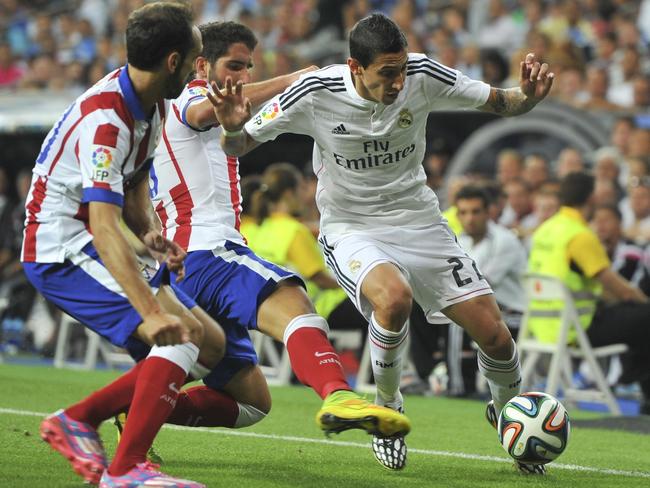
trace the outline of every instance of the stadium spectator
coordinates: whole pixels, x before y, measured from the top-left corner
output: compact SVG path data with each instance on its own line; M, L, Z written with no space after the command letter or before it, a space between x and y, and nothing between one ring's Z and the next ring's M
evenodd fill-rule
M650 314L648 298L641 290L613 270L605 249L594 232L588 227L586 219L593 213L593 195L594 177L583 172L569 173L561 182L560 197L562 206L559 212L539 227L533 236L529 260L529 271L555 277L562 281L572 292L582 323L593 346L601 346L616 343L627 343L633 358L638 361L633 369L640 373L632 378L640 381L644 399L640 413L650 414L650 330L647 326L647 319ZM529 328L540 341L552 343L556 341L560 323L559 316L551 316L544 312L544 306L533 301L530 306ZM596 307L601 288L609 299L617 301L610 305ZM569 331L568 341L575 341L575 332Z
M640 245L647 245L650 241L650 179L646 176L641 178L632 177L628 190L629 199L622 206L623 223L624 235L629 239Z
M584 161L581 153L575 148L568 147L562 150L559 155L555 167L555 174L557 178L561 179L571 172L578 172L584 170Z
M512 331L518 328L525 305L524 291L521 282L521 277L526 268L527 260L526 250L512 231L491 220L489 214L490 200L486 191L478 186L466 186L457 193L456 198L458 217L462 226L462 231L458 237L459 243L476 262L482 274L490 284L503 315L505 323Z
M620 194L617 184L614 181L607 179L596 179L594 189L594 203L597 205L615 205L619 202Z
M632 109L634 101L634 96L633 81L640 73L640 55L636 47L624 47L621 59L619 63L615 64L612 68L611 80L607 95L607 99L612 103L619 106Z
M607 204L596 206L590 224L605 249L615 271L643 291L646 295L650 297L650 272L645 261L646 255L644 248L624 237L623 228L623 217L616 205Z
M0 89L5 88L14 88L18 86L21 80L24 75L24 71L17 61L13 57L9 44L0 42Z
M633 101L632 105L636 111L643 111L647 112L650 108L650 76L646 75L642 76L637 76L633 81Z
M523 169L523 159L521 154L517 151L513 149L503 149L497 156L497 162L496 177L497 181L503 185L505 185L511 181L521 178Z
M526 237L535 226L535 221L533 211L533 195L529 186L521 179L517 179L509 182L504 185L504 189L507 199L507 204L498 223L514 231L518 236L522 238Z
M549 179L550 173L548 161L546 157L538 153L534 153L524 157L524 168L521 177L531 190L533 192L537 191L543 183Z
M582 108L590 110L611 111L621 110L621 107L612 102L607 99L607 95L609 87L609 76L606 68L598 65L590 65L587 69L586 96L584 100L577 100L577 105Z

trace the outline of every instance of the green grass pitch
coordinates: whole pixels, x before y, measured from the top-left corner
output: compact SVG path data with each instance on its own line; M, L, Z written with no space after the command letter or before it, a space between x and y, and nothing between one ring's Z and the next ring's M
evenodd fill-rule
M650 487L650 436L610 430L574 428L567 451L555 462L550 464L547 478L527 477L516 472L498 443L495 433L483 418L484 405L479 402L438 398L407 397L406 406L414 428L407 439L410 452L406 470L391 473L375 462L369 447L369 437L361 432L346 432L327 442L313 421L321 401L310 389L298 387L272 388L273 410L263 422L242 430L164 427L154 444L164 459L163 471L205 483L208 487L336 487L373 488L385 486L404 487L569 487L573 488ZM39 439L38 428L42 413L48 413L74 402L113 379L119 373L107 371L84 372L31 366L0 365L0 486L11 488L26 487L83 487L82 480L73 473L66 461ZM115 428L107 423L100 429L110 456L115 449ZM574 418L585 418L590 414L570 412Z

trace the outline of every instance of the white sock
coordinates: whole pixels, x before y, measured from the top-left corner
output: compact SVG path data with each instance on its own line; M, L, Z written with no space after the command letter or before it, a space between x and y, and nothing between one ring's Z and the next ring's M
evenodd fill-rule
M501 411L504 405L512 398L520 393L521 381L521 375L519 359L515 343L513 342L513 356L508 360L499 360L491 358L479 348L478 355L478 362L479 370L487 380L488 384L498 415Z
M388 405L394 408L401 408L401 395L399 388L403 360L402 357L407 343L406 338L408 331L408 323L398 332L393 332L385 329L377 322L373 313L370 320L368 338L370 345L370 355L372 368L377 390L377 403L381 405Z

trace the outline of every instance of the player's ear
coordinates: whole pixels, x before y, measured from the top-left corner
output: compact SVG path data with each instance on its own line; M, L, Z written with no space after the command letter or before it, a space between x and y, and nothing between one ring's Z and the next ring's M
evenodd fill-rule
M181 57L179 52L175 51L168 55L166 64L166 68L170 73L174 73L178 70L181 63Z
M360 64L358 60L355 59L351 57L347 59L347 64L349 67L352 74L356 76L360 74L360 70L362 70L361 64Z
M206 58L202 56L198 56L195 61L195 70L197 74L198 77L203 78L207 78L208 64L208 63Z

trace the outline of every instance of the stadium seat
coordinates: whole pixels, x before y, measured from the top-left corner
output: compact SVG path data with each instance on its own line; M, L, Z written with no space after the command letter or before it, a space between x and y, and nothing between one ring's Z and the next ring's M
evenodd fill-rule
M84 326L84 330L88 340L85 353L84 362L80 362L68 361L68 348L71 332L73 326L82 325L69 315L62 313L60 321L54 358L54 367L59 368L72 368L89 370L94 369L97 363L98 356L100 353L106 365L112 368L122 365L133 365L133 360L129 355L123 352L116 351L111 344L89 329Z
M569 290L562 282L555 278L537 274L529 274L523 278L528 301L561 301L565 306L561 309L545 311L549 313L555 313L562 320L557 343L546 343L538 341L531 333L528 326L530 311L528 306L523 318L520 331L517 341L522 369L522 391L529 389L537 369L536 367L543 356L551 356L547 374L545 392L555 396L563 392L565 402L573 405L577 401L587 401L605 404L612 414L620 416L621 410L609 386L599 360L623 353L629 348L624 344L615 344L599 347L592 347L588 337L580 324L578 312ZM575 387L573 379L573 358L585 360L588 364L595 384L593 388L579 389ZM569 330L574 330L577 335L576 344L566 344Z

